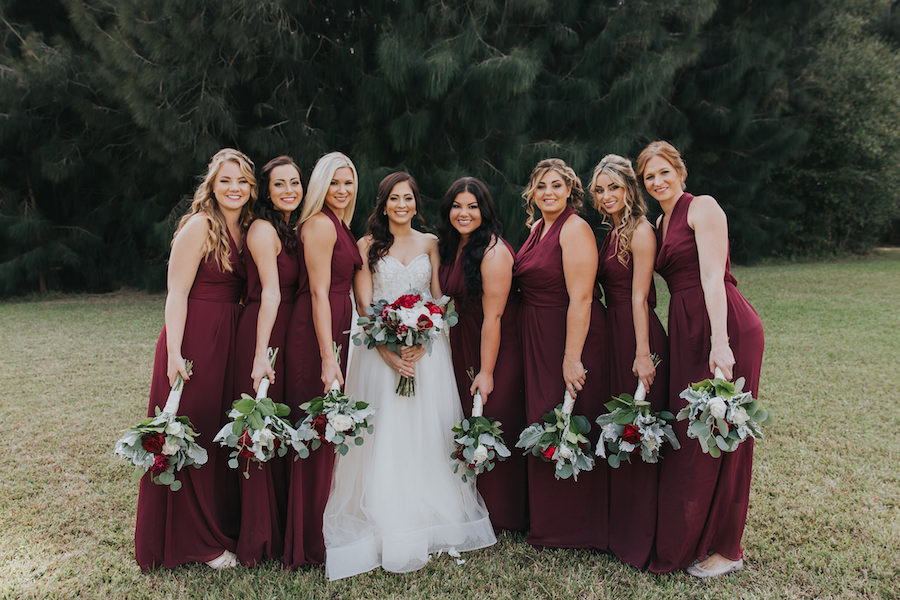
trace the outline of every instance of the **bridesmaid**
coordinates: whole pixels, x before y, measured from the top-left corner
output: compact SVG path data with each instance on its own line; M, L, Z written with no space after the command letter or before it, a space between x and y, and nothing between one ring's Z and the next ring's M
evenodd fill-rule
M178 492L170 492L168 487L153 484L146 475L141 481L137 510L135 541L136 560L144 572L157 567L172 567L189 562L203 562L216 569L236 566L235 547L236 528L228 517L229 502L236 500L228 492L236 488L235 473L227 467L227 451L209 442L222 425L233 398L232 351L246 274L241 259L241 245L257 192L253 163L242 152L226 148L213 155L203 181L195 191L191 208L181 220L174 235L168 269L165 323L156 347L148 413L152 417L155 407L162 407L178 374L186 381L178 414L188 417L201 434L197 441L206 448L210 460L201 468L178 471L177 478L184 484ZM191 373L186 369L185 360L194 361Z
M575 172L560 159L545 159L536 165L524 194L531 234L517 254L514 266L514 276L521 293L520 322L525 372L526 417L528 422L535 422L563 400L563 392L578 393L574 411L593 421L606 409L602 406L608 399L606 335L603 309L598 299L596 242L591 227L574 212L581 207L582 185ZM537 547L608 548L608 502L607 465L599 462L591 472L581 473L577 479L555 480L553 466L533 456L528 456L528 473L530 532L526 541ZM532 225L535 207L541 212L541 218Z
M363 263L355 239L348 226L355 208L358 177L355 167L348 157L337 151L319 158L310 177L308 194L301 210L298 227L300 272L297 297L288 328L286 355L287 398L292 409L292 422L302 417L299 405L325 393L335 379L343 388L349 345L349 333L352 317L350 290L354 275ZM290 472L287 519L283 563L288 568L296 568L307 563L322 564L325 558L322 519L330 488L334 461L333 448L326 443L307 458L293 463ZM334 355L333 342L340 347L340 364Z
M291 216L299 206L303 196L300 169L289 156L280 156L266 163L260 174L260 196L256 210L256 218L248 230L246 243L252 260L247 260L248 291L247 300L239 321L235 354L236 359L235 398L243 392L254 396L263 377L268 377L270 382L268 395L274 402L284 402L284 376L276 378L276 374L283 374L286 328L293 308L298 278L297 240L291 226ZM258 465L250 464L250 479L241 478L241 524L237 547L237 556L242 565L252 566L261 560L281 558L283 549L287 494L286 481L289 456ZM267 354L268 347L279 348L274 369L270 366Z
M712 196L695 196L684 192L687 169L678 151L666 141L656 141L647 146L637 159L638 173L650 195L659 202L663 212L657 234L660 246L655 268L665 278L671 294L669 310L670 359L669 408L675 413L685 404L677 395L689 384L712 376L718 366L728 380L744 376L746 388L757 396L764 343L763 328L757 313L740 293L730 272L726 215ZM688 573L698 577L719 576L743 568L741 540L748 507L753 448L753 439L743 442L735 452L713 458L703 453L696 441L686 437L686 420L674 425L682 449L668 455L661 464L657 542L649 570L660 573L687 568Z
M502 229L493 200L485 184L478 179L466 177L453 182L440 205L439 249L441 260L439 278L441 290L454 299L461 320L450 331L450 343L456 380L466 418L471 416L471 397L480 389L488 415L501 421L506 445L513 449L519 433L527 425L525 421L522 359L518 329L518 297L510 292L515 251L501 236ZM527 461L520 453L515 452L506 460L498 463L492 471L478 476L477 487L486 504L495 528L522 531L527 530ZM470 367L476 371L474 382L470 381L467 371Z
M598 280L605 293L607 323L609 330L610 390L613 395L634 394L638 377L649 392L646 398L656 412L667 408L668 339L654 310L656 302L653 278L656 244L654 229L645 216L647 209L630 160L616 155L606 155L594 169L591 186L595 207L613 226L603 242L599 255ZM609 548L620 560L638 568L647 568L656 532L658 465L645 463L638 457L609 472ZM657 369L650 358L655 353L662 361Z

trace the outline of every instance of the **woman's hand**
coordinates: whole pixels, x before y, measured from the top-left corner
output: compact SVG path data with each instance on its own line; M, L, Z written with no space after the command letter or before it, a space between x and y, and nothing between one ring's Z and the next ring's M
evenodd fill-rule
M406 361L413 363L418 361L425 355L426 351L424 347L420 345L408 347L403 347L400 352L400 356Z
M180 374L182 378L185 382L190 380L190 374L187 370L184 358L180 355L168 355L167 374L170 387L174 386L178 374Z
M398 353L390 350L385 345L377 345L376 349L386 364L393 370L398 372L401 376L412 377L415 375L415 364L402 358Z
M656 369L649 354L645 355L636 355L633 364L632 373L640 379L644 386L644 388L648 393L655 379Z
M330 389L333 382L337 381L340 387L343 389L344 381L338 361L333 356L322 361L321 379L324 385L323 389L323 393L327 393Z
M566 354L563 359L563 377L568 391L573 396L583 389L586 379L587 372L579 359L575 359Z
M275 372L269 362L268 356L264 355L256 355L252 366L251 375L254 392L258 391L260 383L264 377L269 379L270 385L275 383Z
M482 404L486 405L490 394L492 393L494 386L493 374L480 371L475 377L471 386L470 387L470 393L473 397L476 391L481 392Z
M723 344L713 345L710 352L709 361L709 368L711 373L715 373L715 368L718 367L722 372L726 380L731 381L733 376L733 367L735 363L735 359L732 350L728 344Z

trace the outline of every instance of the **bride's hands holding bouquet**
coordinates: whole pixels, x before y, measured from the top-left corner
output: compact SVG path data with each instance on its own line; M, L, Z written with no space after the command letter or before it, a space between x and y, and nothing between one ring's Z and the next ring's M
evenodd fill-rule
M397 372L402 376L411 377L415 376L415 364L409 360L405 360L401 355L387 348L387 345L379 345L374 347L378 352L386 364L393 370Z

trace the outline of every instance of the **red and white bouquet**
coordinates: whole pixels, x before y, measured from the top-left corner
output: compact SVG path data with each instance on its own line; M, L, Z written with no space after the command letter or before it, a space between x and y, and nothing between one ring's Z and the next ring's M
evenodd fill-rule
M306 458L310 454L305 442L313 438L296 431L285 417L290 414L290 407L282 403L277 403L267 396L271 381L265 376L261 381L255 398L245 393L233 403L233 407L227 415L231 420L217 433L213 441L234 449L227 464L232 468L239 468L241 458L246 460L245 477L249 478L249 462L265 463L276 456L283 457L291 446L297 453L297 457ZM278 350L268 348L268 359L273 368Z
M715 377L691 385L681 392L680 397L687 400L687 405L678 412L677 419L682 420L688 419L687 437L699 440L702 451L717 459L723 452L733 452L747 437L762 438L761 425L768 423L771 419L771 414L760 406L759 402L753 398L751 393L742 391L745 379L739 378L733 383L726 380L720 370L716 368Z
M147 418L134 427L127 429L122 437L116 443L114 452L132 462L136 467L135 474L140 477L149 470L152 483L168 486L172 492L181 489L182 483L175 478L175 472L187 466L198 468L208 461L207 451L194 441L198 435L188 417L177 415L184 384L184 380L179 373L162 410L155 406L155 416ZM186 361L186 369L190 371L192 365L190 361Z
M380 345L385 345L391 350L397 352L403 347L422 345L430 352L432 343L436 335L457 323L458 317L449 298L445 296L436 302L424 299L422 295L414 291L398 298L392 302L382 299L370 305L365 316L359 318L357 323L363 330L353 335L353 340L356 345L364 344L370 349ZM415 396L415 377L401 376L395 391L397 395L406 397Z
M482 473L493 469L496 463L510 456L510 452L503 441L500 421L483 416L483 403L480 391L476 390L473 400L473 406L471 417L462 420L453 425L454 442L456 446L451 455L451 463L454 473L458 473L462 469L461 476L463 481Z
M592 470L594 463L590 442L586 435L590 432L591 426L589 420L582 415L572 415L575 399L567 390L564 395L564 401L542 417L541 422L532 424L522 431L516 446L548 462L555 462L555 479L565 479L571 476L576 480L579 472Z
M651 410L651 405L646 400L646 389L639 379L635 395L623 394L605 405L610 412L600 416L595 420L602 430L597 445L595 454L606 459L611 467L616 468L624 461L631 462L631 455L638 454L645 463L658 463L659 452L663 444L668 441L674 449L679 449L680 445L670 423L675 419L669 411L656 412Z

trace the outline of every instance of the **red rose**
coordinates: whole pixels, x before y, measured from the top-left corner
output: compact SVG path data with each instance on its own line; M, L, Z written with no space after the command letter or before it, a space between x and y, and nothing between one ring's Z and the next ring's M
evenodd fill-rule
M328 423L327 418L324 414L320 414L313 419L311 424L313 428L319 436L319 438L324 440L325 431L327 423Z
M423 314L424 315L420 315L417 321L417 326L419 330L427 330L433 328L433 323L431 319L427 316Z
M640 444L641 440L641 437L639 429L633 425L629 424L624 425L623 437L623 441L632 444Z
M252 440L250 435L249 430L245 430L239 439L239 457L244 458L250 458L254 456L254 453L249 449L252 445Z
M556 449L555 447L551 445L546 449L542 451L541 450L541 454L547 459L552 461L553 455L555 453Z
M386 319L389 316L391 308L391 305L385 305L382 309L380 316L382 319Z
M142 447L148 452L154 454L160 454L165 441L165 436L161 433L145 434L142 439Z
M408 309L413 308L417 302L419 302L421 298L418 294L409 294L400 296L394 303L395 308L400 308L400 307Z
M158 453L155 457L154 463L149 468L149 470L153 476L158 476L163 473L169 469L169 461L167 456Z
M402 324L398 326L397 331L398 334L404 334L408 329L408 327L404 324Z
M459 459L457 460L464 461L465 459L463 453L465 446L461 444L457 446L457 449L454 458Z
M425 304L428 309L430 314L435 315L442 315L443 313L442 309L439 306L432 302L429 302Z

